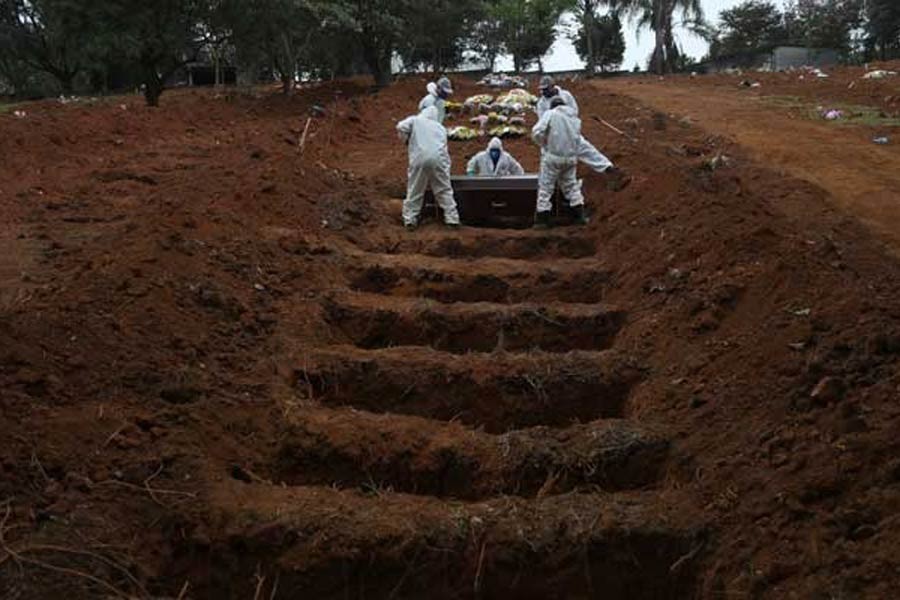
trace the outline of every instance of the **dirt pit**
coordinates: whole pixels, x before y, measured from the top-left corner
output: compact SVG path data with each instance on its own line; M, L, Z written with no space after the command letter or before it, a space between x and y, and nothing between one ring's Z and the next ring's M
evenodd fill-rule
M397 210L407 159L391 128L417 103L425 83L411 78L376 94L354 81L303 90L291 98L184 91L165 95L161 110L144 109L135 97L92 106L37 104L26 120L0 116L2 226L0 352L2 462L0 466L0 588L13 598L364 598L553 598L888 597L898 587L896 510L900 505L896 399L900 389L900 266L864 226L831 208L827 192L752 160L735 144L687 124L655 129L655 111L593 83L574 83L587 136L630 174L626 188L584 173L591 225L539 231L483 228L402 230ZM303 156L295 148L302 118L312 103L325 104L332 118L316 122ZM537 167L537 150L524 138L505 144L530 171ZM452 145L456 173L485 140ZM637 122L638 141L612 135L593 115L625 128ZM479 89L460 80L462 95Z

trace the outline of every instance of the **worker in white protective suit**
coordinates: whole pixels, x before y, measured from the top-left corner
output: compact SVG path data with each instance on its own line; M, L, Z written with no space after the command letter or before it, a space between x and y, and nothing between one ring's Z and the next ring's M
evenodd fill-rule
M503 149L502 141L497 137L493 137L490 142L487 149L478 153L471 158L467 166L467 175L501 177L523 175L525 171L515 158Z
M446 116L446 101L453 93L451 82L447 77L442 77L436 82L431 82L426 85L427 95L419 102L419 113L430 106L436 107L438 113L438 122L443 124Z
M580 114L577 102L572 94L556 85L552 77L545 76L540 79L540 95L535 110L539 119L550 109L551 102L556 98L560 98L565 104L573 110L576 117ZM591 143L582 136L579 141L578 159L596 172L602 173L613 167L613 163L604 155L597 150Z
M541 148L541 162L535 221L535 228L549 228L552 206L551 199L558 185L568 202L578 224L586 224L587 220L584 210L584 200L581 188L581 183L576 176L581 128L581 122L574 110L565 104L563 98L554 98L551 103L551 108L544 112L532 132L533 139Z
M460 219L451 184L450 173L451 161L449 153L446 129L439 123L437 109L431 105L417 115L408 117L397 124L397 130L401 138L407 143L409 159L407 196L403 203L402 216L405 228L413 231L418 225L426 190L430 187L449 227L456 228L460 227Z

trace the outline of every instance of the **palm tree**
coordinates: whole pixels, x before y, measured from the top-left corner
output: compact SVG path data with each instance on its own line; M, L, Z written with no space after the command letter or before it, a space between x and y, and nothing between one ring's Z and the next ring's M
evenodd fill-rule
M682 23L691 26L703 22L704 16L701 0L619 0L620 5L633 21L637 21L638 28L649 28L655 33L655 45L650 64L650 70L660 75L674 70L678 61L680 52L675 41L673 19L676 11L680 10L682 17Z

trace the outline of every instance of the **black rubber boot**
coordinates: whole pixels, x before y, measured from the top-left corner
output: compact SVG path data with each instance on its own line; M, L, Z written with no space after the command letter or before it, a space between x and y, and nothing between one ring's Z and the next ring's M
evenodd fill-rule
M586 214L584 205L577 205L579 206L570 207L573 218L574 224L579 225L586 225L590 222Z
M535 215L535 219L533 227L535 229L550 229L550 218L551 214L550 211L545 211L543 212L537 212Z

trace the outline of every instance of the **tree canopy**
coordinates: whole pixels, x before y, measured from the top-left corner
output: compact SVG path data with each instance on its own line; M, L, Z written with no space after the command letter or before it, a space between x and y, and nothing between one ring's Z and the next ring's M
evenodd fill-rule
M148 104L156 105L166 85L185 77L186 69L198 64L214 66L216 84L222 83L223 64L237 71L238 82L253 83L262 79L279 80L288 93L299 79L320 79L368 72L378 87L389 84L397 64L408 70L449 71L464 63L480 63L492 69L501 55L511 55L516 71L543 66L543 59L561 33L561 15L576 25L570 36L589 73L618 68L624 52L622 19L653 32L655 41L650 67L661 74L687 65L674 33L680 27L707 32L700 0L387 0L85 0L0 0L0 93L24 96L142 87ZM782 43L839 48L847 57L888 58L900 55L900 4L895 0L794 0L781 10L772 0L750 0L721 13L721 27L709 34L712 55L749 50Z

